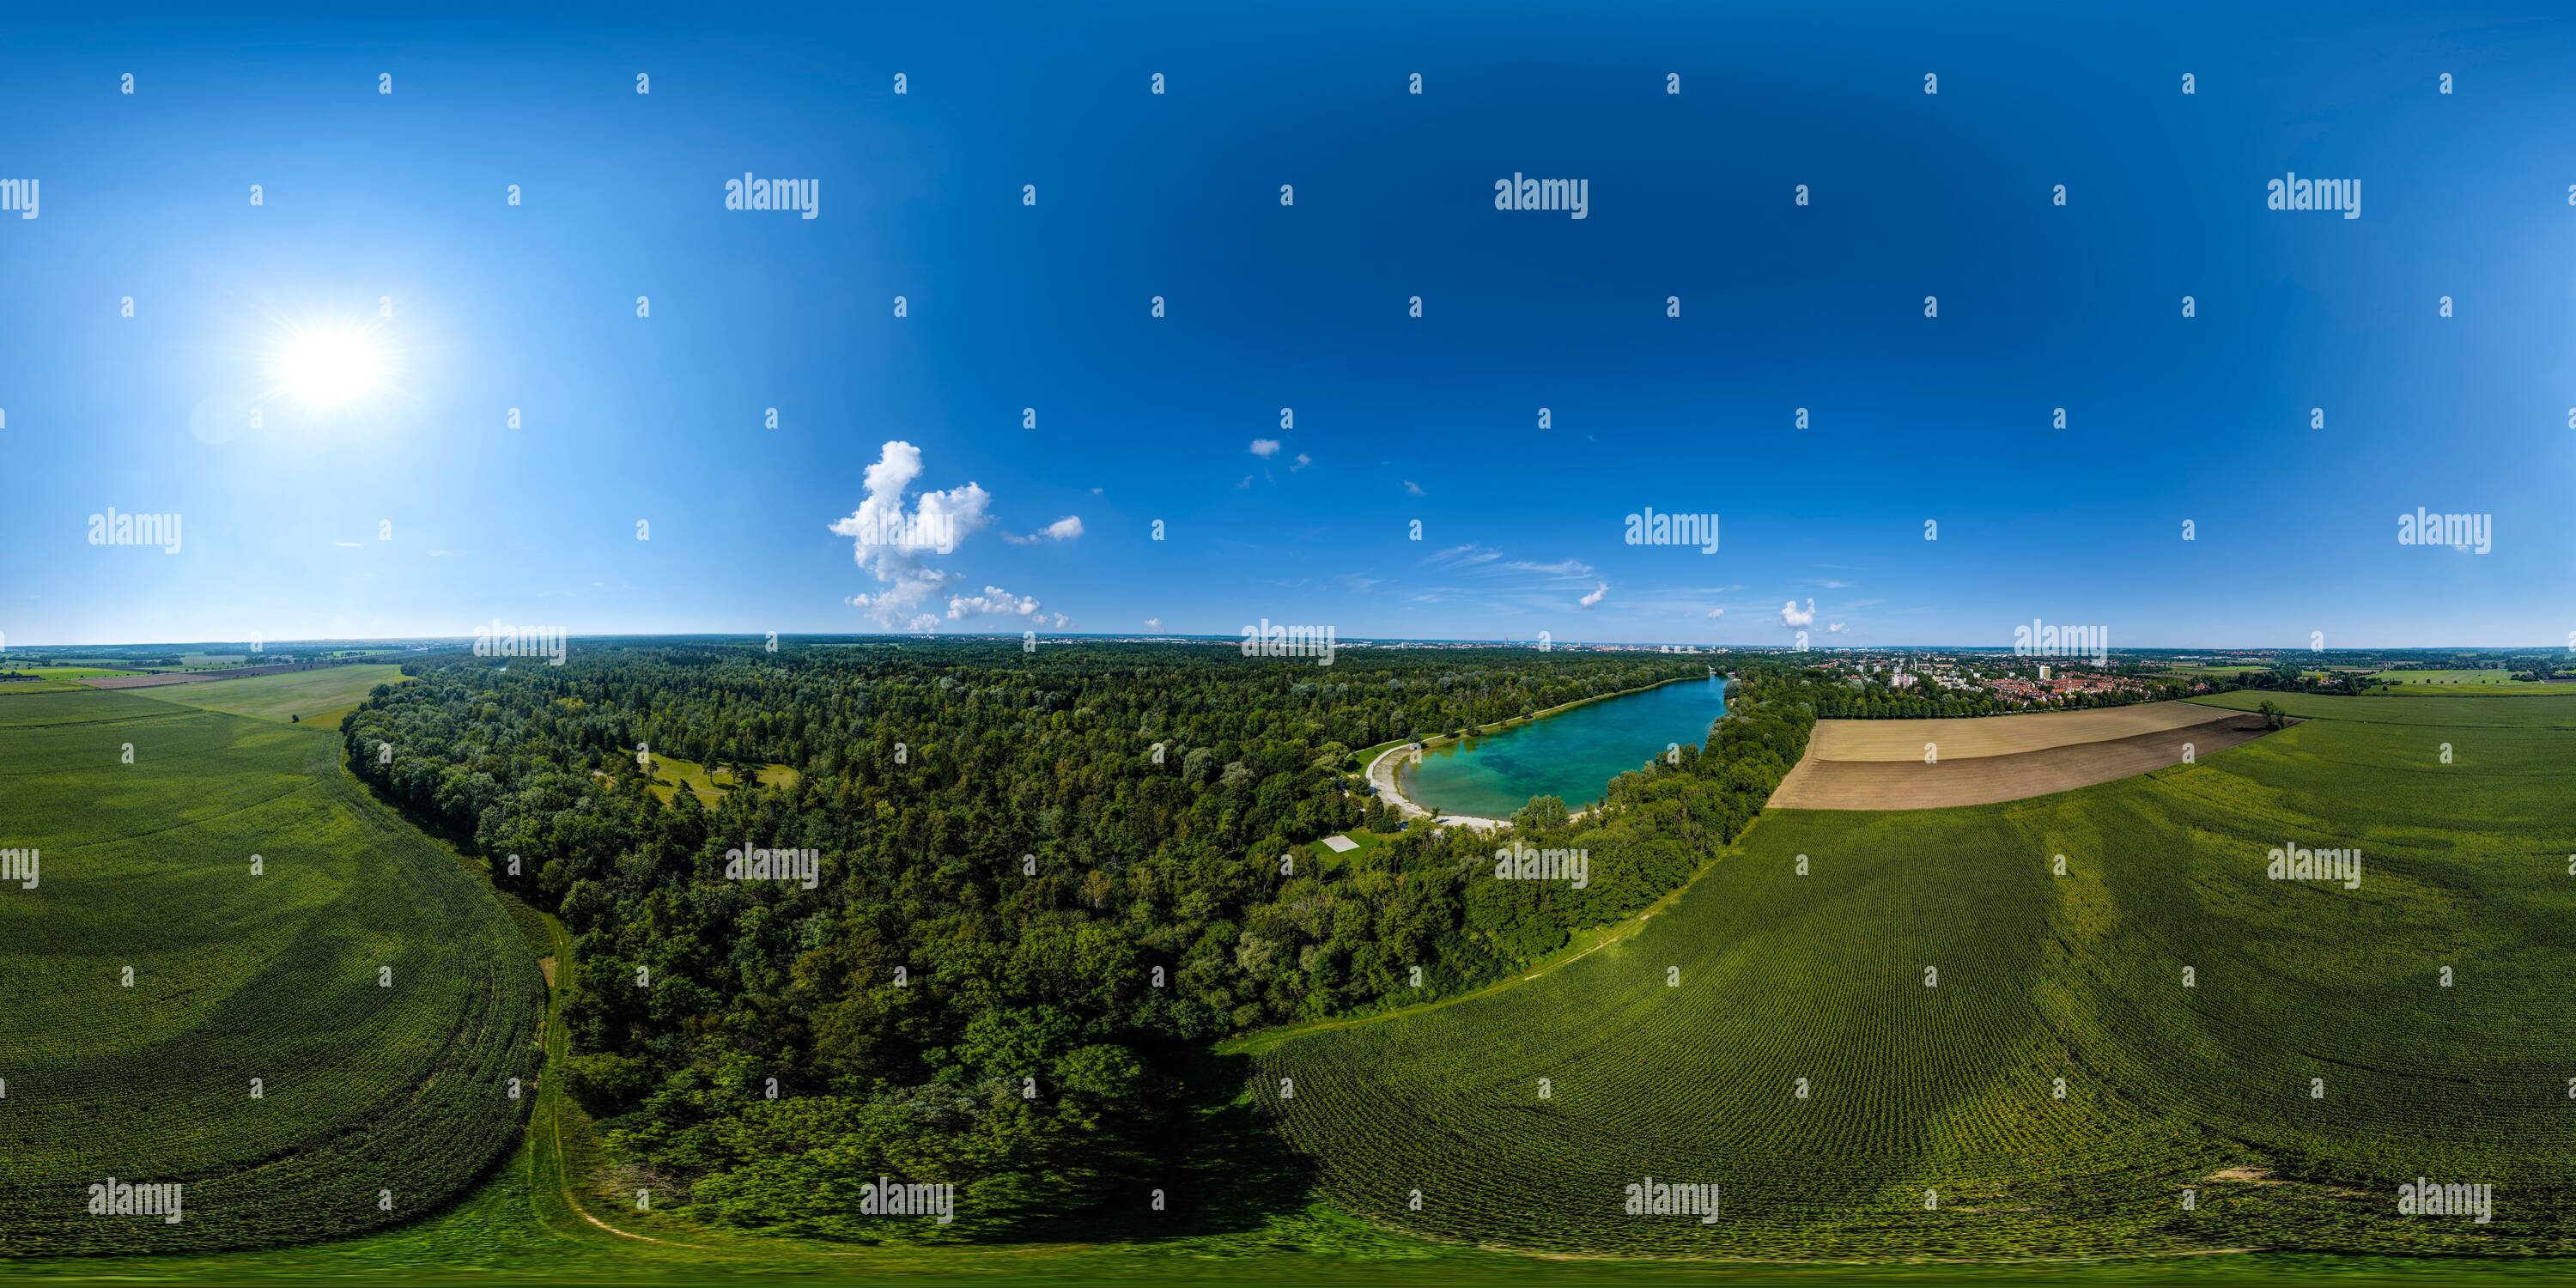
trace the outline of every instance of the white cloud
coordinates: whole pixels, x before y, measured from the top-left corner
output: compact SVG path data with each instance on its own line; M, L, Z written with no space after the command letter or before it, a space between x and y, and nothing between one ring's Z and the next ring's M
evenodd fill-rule
M1820 584L1826 589L1843 589L1849 587L1849 583L1838 579L1827 579Z
M1292 473L1301 470L1311 463L1311 459L1307 454L1299 453L1295 457L1290 469Z
M1472 544L1466 544L1443 549L1423 561L1427 564L1450 566L1465 566L1487 563L1500 558L1499 551Z
M1063 541L1078 538L1084 534L1083 524L1079 516L1067 516L1058 520L1036 533L1025 536L1004 533L1005 540L1013 544L1032 544L1044 541Z
M1726 610L1722 607L1710 609L1706 615L1707 619L1713 620L1718 619L1723 617Z
M1552 563L1544 564L1526 560L1517 560L1504 565L1505 569L1517 572L1529 572L1561 577L1571 577L1579 580L1592 578L1594 571L1593 566L1578 560L1569 558Z
M1402 480L1407 495L1419 497L1427 495L1421 487L1410 479Z
M1253 480L1253 476L1247 473L1237 485L1237 490L1242 490L1249 489Z
M1814 621L1816 615L1814 601L1810 598L1803 612L1798 608L1795 599L1785 603L1781 612L1781 619L1784 627L1795 628L1811 625Z
M1249 451L1254 455L1266 459L1275 457L1282 447L1279 440L1263 438L1252 440Z
M989 495L974 482L944 491L930 491L906 500L923 470L920 449L907 442L892 439L882 445L880 459L864 472L865 499L852 514L829 525L833 533L854 538L854 561L881 584L879 591L852 596L847 600L890 629L899 623L914 631L934 629L937 615L924 611L955 574L926 566L925 559L949 553L988 521Z
M1145 619L1144 624L1148 630L1159 630L1162 625L1162 621L1159 617Z
M1828 633L1838 633L1843 632L1846 628L1846 624L1837 622L1829 624L1827 628Z
M1038 600L1033 597L1017 596L999 587L987 585L980 595L951 597L946 615L951 621L981 616L1013 616L1043 620L1045 616Z
M1609 588L1606 582L1599 582L1592 592L1578 599L1578 607L1588 610L1596 606L1606 595Z

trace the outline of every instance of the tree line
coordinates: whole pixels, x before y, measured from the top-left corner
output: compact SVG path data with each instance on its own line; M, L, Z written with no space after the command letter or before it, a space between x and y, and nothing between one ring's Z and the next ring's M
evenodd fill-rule
M1601 808L1576 822L1551 798L1522 810L1516 836L1594 855L1588 887L1493 878L1494 838L1417 825L1327 865L1315 840L1371 822L1395 828L1358 773L1357 751L1700 673L1704 662L1631 655L1473 650L1343 650L1330 668L1202 646L949 641L760 647L645 643L579 651L561 667L444 657L405 663L416 682L378 689L342 726L351 769L421 825L488 859L496 885L562 917L576 941L577 981L565 1002L575 1055L557 1073L605 1129L612 1160L715 1223L842 1239L1018 1237L1086 1228L1137 1213L1204 1134L1208 1044L1245 1030L1454 996L1556 949L1573 930L1630 915L1690 878L1749 823L1802 749L1815 712L1795 676L1755 661L1707 741L1618 777ZM959 1185L957 1219L947 1226L858 1217L857 1188L881 1176ZM707 764L791 767L792 782L724 789L712 803L638 768L638 749ZM821 857L817 882L727 879L728 852L809 849Z

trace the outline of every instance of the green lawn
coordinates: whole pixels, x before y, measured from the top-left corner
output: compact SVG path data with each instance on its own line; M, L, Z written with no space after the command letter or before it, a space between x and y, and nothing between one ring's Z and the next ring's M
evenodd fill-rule
M1342 834L1359 846L1355 850L1337 853L1318 840L1299 847L1302 854L1321 866L1318 870L1329 871L1338 867L1341 863L1365 856L1389 843L1391 835L1377 833L1362 827L1355 827Z

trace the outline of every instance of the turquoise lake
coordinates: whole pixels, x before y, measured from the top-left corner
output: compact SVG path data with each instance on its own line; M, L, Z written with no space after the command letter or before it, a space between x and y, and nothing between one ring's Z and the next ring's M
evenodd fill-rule
M1616 774L1635 770L1674 743L1704 744L1710 724L1725 712L1723 676L1705 680L1683 680L1646 691L1595 702L1489 735L1425 750L1418 765L1404 762L1397 767L1398 788L1410 799L1433 812L1507 818L1537 795L1556 795L1576 810L1598 803Z

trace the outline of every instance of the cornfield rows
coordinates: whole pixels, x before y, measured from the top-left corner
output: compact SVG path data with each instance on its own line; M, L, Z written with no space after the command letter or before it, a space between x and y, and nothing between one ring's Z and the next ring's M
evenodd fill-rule
M2010 804L1935 811L1772 813L1673 909L1609 948L1487 999L1292 1037L1257 1055L1250 1090L1338 1205L1394 1228L1445 1239L1530 1249L1767 1259L2036 1258L2253 1247L2420 1252L2576 1252L2576 953L2568 952L2576 910L2576 731L2554 728L2548 702L2474 702L2483 725L2452 727L2438 700L2313 699L2302 725L2188 768ZM2418 1180L2492 1185L2493 1219L2400 1215L2398 1186ZM2269 849L2359 849L2360 883L2268 879ZM1627 1185L1717 1185L1718 1218L1627 1213Z
M451 857L363 795L336 768L337 741L279 726L109 693L30 695L0 708L0 846L40 850L38 887L0 886L0 1251L20 1255L241 1247L331 1238L417 1217L451 1200L515 1144L527 1099L509 1097L511 1078L532 1098L544 984L493 896ZM90 1214L90 1188L108 1181L181 1185L181 1219Z

